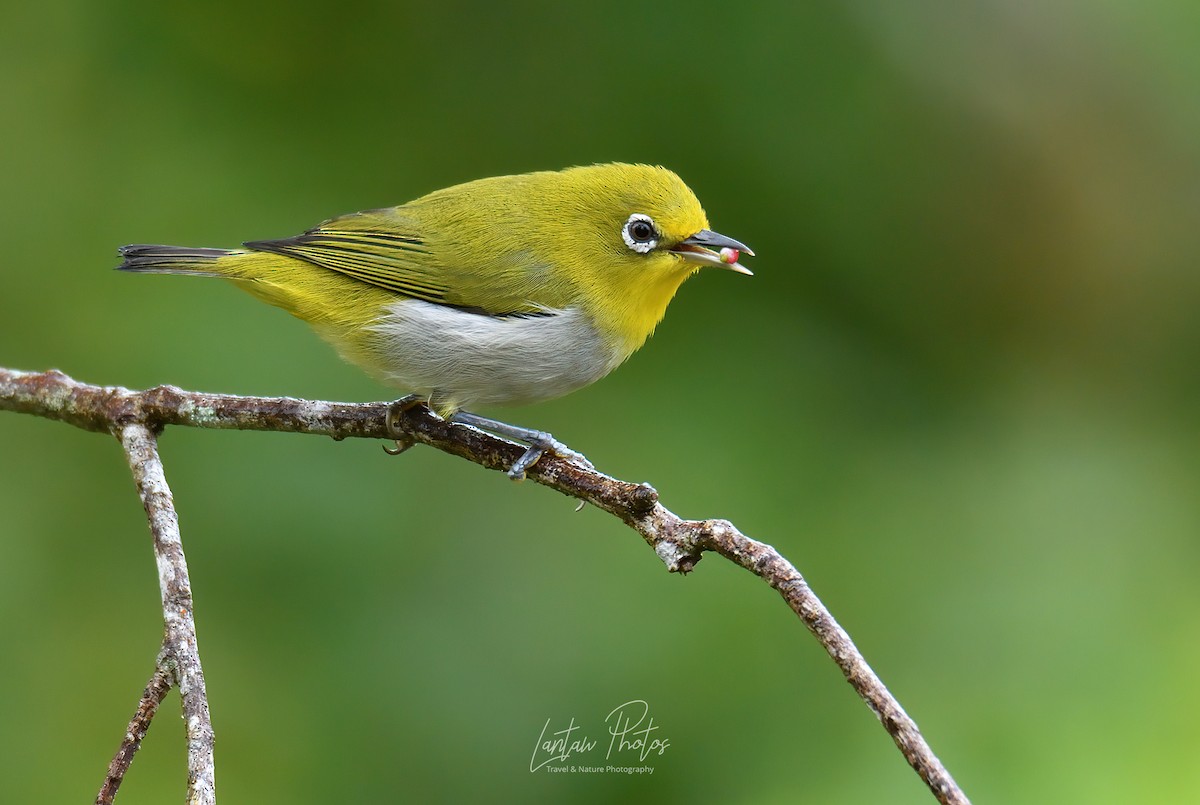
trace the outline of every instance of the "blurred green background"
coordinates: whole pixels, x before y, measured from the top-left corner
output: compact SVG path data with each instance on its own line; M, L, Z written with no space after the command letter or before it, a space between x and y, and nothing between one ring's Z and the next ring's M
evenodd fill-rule
M90 382L354 400L395 397L341 361L302 324L217 281L114 274L115 248L130 241L213 246L291 235L333 214L392 204L474 177L611 160L658 162L678 171L703 200L714 227L755 246L754 279L711 271L686 284L648 347L604 382L558 402L496 414L553 432L613 475L655 483L668 506L685 517L726 516L797 563L976 802L1195 801L1200 795L1200 545L1200 315L1200 95L1197 3L972 2L659 4L159 3L70 1L11 5L0 33L0 204L5 230L0 307L0 366L61 369ZM221 801L249 803L456 801L932 802L882 729L778 597L750 575L710 556L689 578L671 577L638 537L607 515L425 448L388 459L376 444L287 435L170 429L161 442L188 550L217 745ZM117 443L54 422L0 414L0 771L8 802L90 802L150 671L160 635L157 585L147 528ZM531 750L546 718L600 735L611 707L644 698L670 747L646 776L529 773ZM182 728L170 697L120 793L123 804L179 801L184 779Z

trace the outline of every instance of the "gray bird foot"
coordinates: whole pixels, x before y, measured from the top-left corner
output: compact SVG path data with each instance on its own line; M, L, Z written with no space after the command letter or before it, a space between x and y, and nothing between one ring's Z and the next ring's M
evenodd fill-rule
M594 466L580 453L571 449L554 438L550 433L516 426L466 412L461 411L451 417L452 421L473 426L528 445L527 450L517 460L508 471L508 476L515 481L523 480L528 469L536 464L541 457L547 453L582 465L590 469Z

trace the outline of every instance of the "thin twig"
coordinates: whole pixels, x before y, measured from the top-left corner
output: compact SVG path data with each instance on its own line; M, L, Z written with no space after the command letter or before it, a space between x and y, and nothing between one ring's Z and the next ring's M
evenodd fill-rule
M691 572L706 550L718 553L763 579L780 593L845 674L847 681L877 716L902 753L941 803L960 805L969 802L923 738L917 726L868 665L855 644L811 590L799 572L772 547L747 537L724 520L686 521L659 504L657 492L648 485L625 482L549 454L528 470L529 479L602 509L620 518L642 536L671 572ZM349 437L390 438L384 423L388 403L358 404L196 393L164 385L140 393L117 387L100 387L79 383L58 372L29 373L0 369L0 407L61 420L85 429L105 432L122 423L137 422L156 428L175 424L199 427L300 432L326 435L338 439ZM420 405L402 413L397 420L407 440L426 444L494 470L506 471L524 451L523 447L469 427L445 422Z
M215 797L214 739L197 644L191 587L172 496L158 452L156 435L147 424L132 422L121 426L119 435L150 525L159 575L164 624L163 644L158 661L159 670L168 670L172 682L179 688L186 736L188 779L186 801L189 805L214 805Z
M142 695L135 713L129 724L125 735L120 747L110 763L105 781L96 797L95 805L111 805L123 780L159 706L171 687L171 672L160 663L156 663L156 667Z

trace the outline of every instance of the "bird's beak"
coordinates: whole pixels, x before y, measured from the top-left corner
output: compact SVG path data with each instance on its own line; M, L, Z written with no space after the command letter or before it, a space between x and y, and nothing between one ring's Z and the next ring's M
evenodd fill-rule
M707 266L724 268L748 275L752 275L751 271L738 262L740 251L752 256L754 252L746 245L738 241L710 230L704 229L680 242L670 249L676 255L689 262Z

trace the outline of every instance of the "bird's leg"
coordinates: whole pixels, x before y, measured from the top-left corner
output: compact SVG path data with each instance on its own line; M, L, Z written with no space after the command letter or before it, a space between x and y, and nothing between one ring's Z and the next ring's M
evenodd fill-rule
M391 455L399 455L413 446L417 442L397 427L397 421L400 415L417 406L422 404L426 401L418 395L410 394L393 402L387 409L385 422L388 433L395 440L395 447L383 446L384 451Z
M591 469L593 465L582 455L556 440L550 433L516 426L463 411L458 411L450 417L451 421L476 427L528 445L528 449L513 465L508 471L509 477L514 480L524 480L526 470L532 466L547 452L559 457L579 463Z
M555 439L550 433L521 427L462 411L459 411L448 417L450 421L473 426L528 445L527 449L508 471L508 476L514 480L523 480L527 470L532 467L546 452L591 468L592 464L581 454ZM399 455L410 448L417 442L398 427L399 417L407 411L419 405L428 405L429 401L420 395L410 394L393 402L387 409L385 422L388 433L395 441L395 447L383 446L384 451L391 455Z

